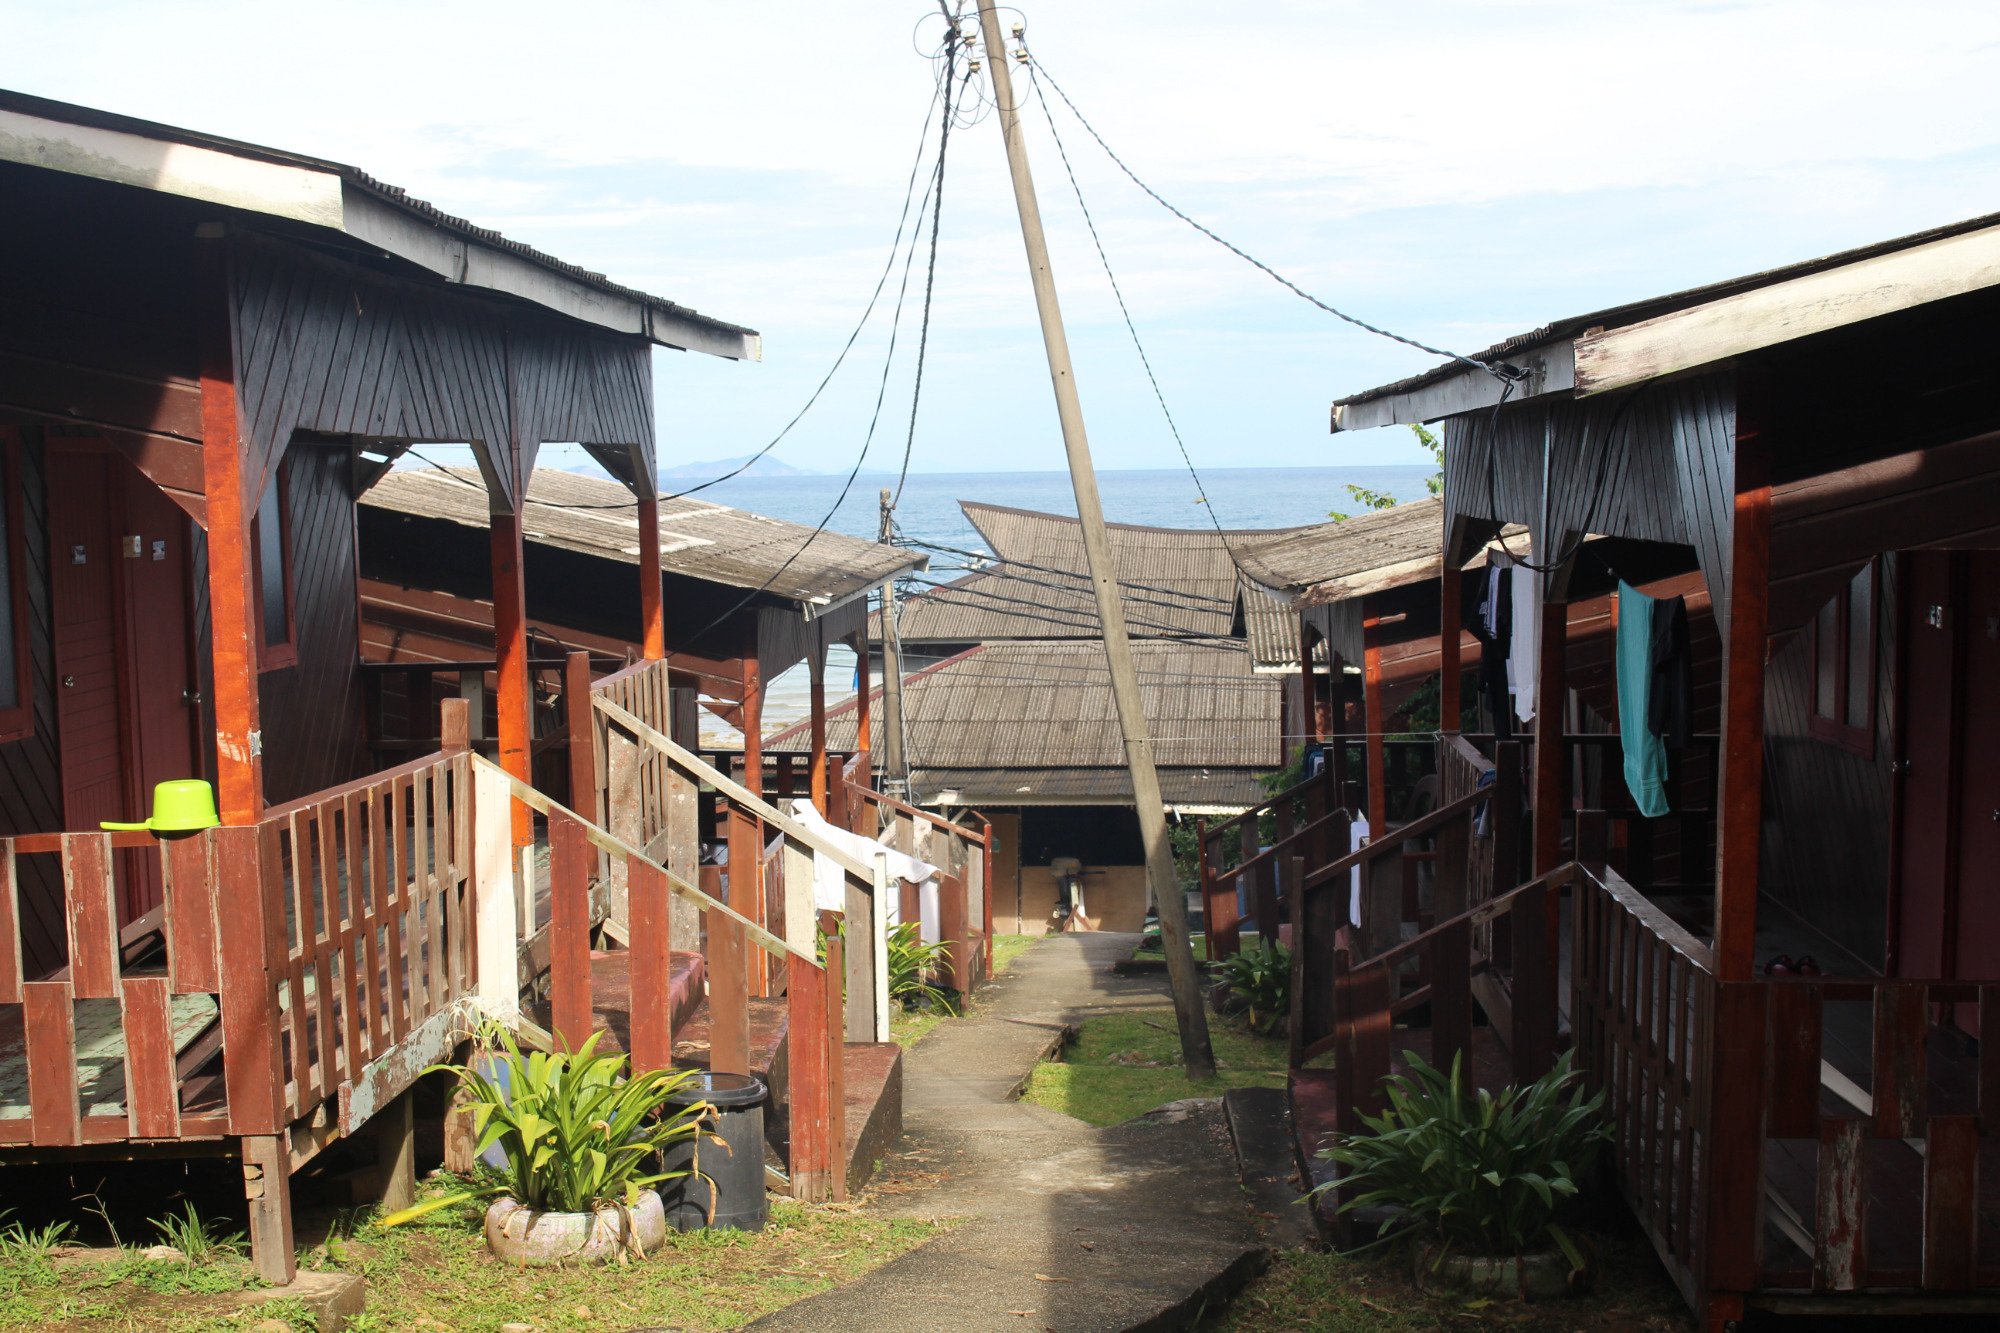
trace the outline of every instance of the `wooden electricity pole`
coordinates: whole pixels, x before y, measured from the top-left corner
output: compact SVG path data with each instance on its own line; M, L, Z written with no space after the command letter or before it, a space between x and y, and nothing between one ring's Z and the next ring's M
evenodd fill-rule
M897 798L906 798L908 775L903 744L902 661L895 628L895 594L893 579L883 584L880 619L883 648L883 723L884 791ZM893 505L891 490L884 488L880 492L880 524L879 541L886 545L892 541ZM868 683L864 678L859 685L861 693L866 694Z
M1124 742L1152 892L1159 918L1184 1061L1190 1078L1208 1078L1214 1075L1214 1059L1188 932L1185 897L1178 883L1147 723L1143 712L1122 603L1049 258L1008 66L1009 61L992 0L979 0L979 16L1021 225L1107 658L1112 692Z

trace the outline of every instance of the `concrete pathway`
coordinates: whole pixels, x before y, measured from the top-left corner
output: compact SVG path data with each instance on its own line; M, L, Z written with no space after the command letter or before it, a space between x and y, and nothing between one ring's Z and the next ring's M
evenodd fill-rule
M940 1027L906 1057L905 1135L865 1206L874 1215L961 1220L954 1230L853 1283L790 1307L752 1326L772 1330L851 1329L1107 1333L1189 1327L1205 1305L1218 1305L1264 1263L1263 1242L1247 1205L1219 1106L1182 1106L1104 1130L1012 1098L1030 1071L1062 1039L1063 1029L1092 1014L1167 1004L1163 976L1113 976L1110 963L1132 951L1134 935L1058 936L1031 948L979 995L976 1018Z

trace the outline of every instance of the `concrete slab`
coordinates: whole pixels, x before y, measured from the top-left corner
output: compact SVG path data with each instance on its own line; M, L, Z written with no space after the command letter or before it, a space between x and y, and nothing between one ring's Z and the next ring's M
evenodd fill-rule
M1236 1153L1239 1175L1253 1208L1263 1215L1266 1240L1273 1249L1295 1249L1317 1245L1320 1236L1310 1207L1305 1200L1296 1161L1286 1091L1274 1088L1231 1089L1221 1100Z

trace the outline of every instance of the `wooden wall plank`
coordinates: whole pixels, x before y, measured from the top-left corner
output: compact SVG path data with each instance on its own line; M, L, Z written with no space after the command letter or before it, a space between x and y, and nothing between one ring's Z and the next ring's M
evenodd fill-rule
M1865 1179L1863 1173L1867 1123L1857 1118L1827 1118L1822 1127L1818 1174L1813 1286L1814 1291L1852 1291L1863 1285L1867 1268Z
M213 876L208 839L195 836L165 840L161 843L165 867L165 919L169 950L169 973L175 993L217 992L220 988L220 963Z

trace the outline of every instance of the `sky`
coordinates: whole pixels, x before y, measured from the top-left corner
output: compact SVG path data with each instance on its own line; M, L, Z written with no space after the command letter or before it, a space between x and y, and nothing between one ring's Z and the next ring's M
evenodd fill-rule
M1069 0L1011 10L1037 60L1133 169L1175 204L1331 304L1430 344L1467 352L1548 321L1986 213L2000 206L2000 4L1906 3L1332 3ZM0 86L351 163L481 225L765 336L762 364L660 350L654 355L661 458L676 462L742 455L768 443L827 374L885 266L933 91L943 20L934 1L462 3L0 3ZM1056 103L1057 126L1188 451L1203 468L1422 462L1405 430L1329 435L1330 400L1425 369L1434 358L1339 324L1141 196ZM1059 469L1063 456L996 117L959 122L950 138L924 393L910 452L914 471ZM1179 456L1119 314L1039 107L1028 103L1027 135L1094 453L1102 468L1178 467ZM894 366L882 377L902 261L838 376L775 453L796 467L846 471L883 396L867 467L895 469L906 445L925 253L911 272Z

